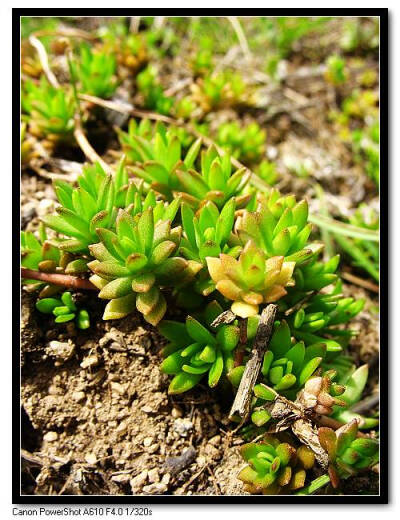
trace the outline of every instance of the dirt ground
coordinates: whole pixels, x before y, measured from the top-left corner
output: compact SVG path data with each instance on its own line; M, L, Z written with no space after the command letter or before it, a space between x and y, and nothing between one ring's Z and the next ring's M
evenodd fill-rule
M89 312L92 325L86 332L76 329L74 323L56 325L35 309L36 296L23 289L21 337L22 495L244 495L243 487L237 476L243 464L238 448L244 441L227 418L232 396L219 388L211 390L204 384L181 396L167 396L169 377L159 371L163 340L152 327L134 313L123 320L101 321L104 304L89 298L87 294L77 294L78 299ZM323 77L306 80L298 73L304 63L295 54L289 66L285 89L267 91L257 119L268 132L267 158L276 163L279 176L277 187L284 193L294 192L298 198L307 197L311 211L318 211L321 203L314 194L317 182L325 189L326 204L332 217L348 217L362 200L375 208L378 204L377 192L371 181L353 161L349 151L326 121L326 112L339 106L342 99L327 89ZM55 150L44 170L30 168L23 172L21 186L21 229L33 231L37 229L40 217L54 210L56 199L50 180L42 175L50 171L64 173L60 158L83 162L83 154L76 147L73 151ZM357 364L369 363L370 379L364 394L369 395L378 386L379 323L377 294L345 283L344 294L366 299L365 309L351 322L351 328L359 332L352 340L349 349ZM341 491L345 494L378 493L379 475L371 472L343 481ZM102 143L98 135L88 132L90 141L101 155L119 148L115 135ZM312 174L304 179L289 172L288 159L307 160ZM233 115L222 111L212 115L216 126ZM273 114L267 107L287 106L289 101L290 107ZM297 108L310 98L313 102L310 108ZM177 56L169 69L180 70ZM354 87L350 82L345 96ZM70 176L73 162L67 165ZM331 493L328 486L321 492ZM325 53L330 53L329 41ZM171 75L171 85L177 79Z

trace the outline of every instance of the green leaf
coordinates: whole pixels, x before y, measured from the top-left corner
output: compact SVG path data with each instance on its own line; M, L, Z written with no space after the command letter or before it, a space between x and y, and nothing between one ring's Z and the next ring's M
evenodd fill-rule
M74 301L70 292L65 292L61 295L61 299L65 306L66 305L67 306L69 310L74 311L78 310L74 302Z
M192 317L188 316L186 320L186 328L188 333L193 340L202 344L208 345L206 344L216 345L217 342L215 337L202 325L196 320Z
M216 358L212 366L211 367L209 372L208 383L211 388L215 387L217 385L222 374L224 365L222 352L218 350L216 354Z
M192 388L199 382L202 377L202 375L193 374L189 374L184 372L181 372L175 376L171 382L169 386L168 393L172 395L184 393Z
M43 298L45 299L38 300L35 305L37 310L38 310L43 313L47 314L51 314L55 308L61 305L62 304L61 300L52 298Z
M271 417L270 413L266 410L256 410L252 412L251 418L252 422L258 427L262 426L268 422L271 418Z
M284 357L285 353L290 349L291 345L291 336L290 329L286 321L283 319L279 326L275 329L271 339L268 347L274 354L275 358L279 358Z
M84 329L88 329L90 326L90 319L89 314L85 309L81 309L78 314L77 319L77 324L78 328L84 330Z
M152 208L148 208L145 212L144 211L139 219L137 227L138 231L139 238L141 242L143 248L143 252L148 255L150 253L153 242L154 232L154 227L153 212Z
M164 320L159 324L158 329L163 336L164 336L170 341L178 345L185 345L190 343L191 339L186 329L186 327L183 323L166 320Z
M271 390L261 383L254 385L254 394L255 396L264 400L270 401L274 401L276 396L276 393Z
M312 375L321 363L322 362L322 358L320 357L316 357L309 361L304 367L301 371L299 376L298 381L299 386L303 386L305 383Z
M229 352L236 348L239 341L240 333L239 327L232 325L225 325L218 330L216 337L218 342L222 348L225 352Z
M103 318L104 320L115 319L119 319L124 317L128 315L135 310L136 305L136 294L132 293L128 295L120 298L112 299L107 305L104 311Z

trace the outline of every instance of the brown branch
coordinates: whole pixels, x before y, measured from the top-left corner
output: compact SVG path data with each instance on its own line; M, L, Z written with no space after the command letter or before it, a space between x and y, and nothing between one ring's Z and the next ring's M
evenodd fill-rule
M347 281L349 281L349 282L376 293L379 293L379 286L376 284L368 280L359 277L348 272L342 272L341 277Z
M250 404L252 397L252 392L258 377L264 354L267 349L272 332L278 306L274 304L269 304L262 312L253 347L251 355L246 365L240 384L230 411L230 417L237 414L241 417L243 423L246 419L250 410Z
M319 426L329 427L330 428L334 430L336 430L345 424L338 421L328 416L316 416L315 420ZM367 437L369 436L364 433L358 431L357 436L360 438Z
M29 269L21 266L21 278L29 280L33 279L34 280L42 281L50 284L54 284L79 290L99 290L89 280L69 275L54 273L46 273Z
M83 130L80 122L80 118L76 117L75 120L75 125L74 136L79 146L85 155L92 163L99 162L103 169L108 173L112 173L112 169L97 153L91 145L88 140Z
M236 318L236 315L230 310L228 310L223 312L216 317L211 324L211 327L215 328L219 326L221 324L229 324L233 322Z

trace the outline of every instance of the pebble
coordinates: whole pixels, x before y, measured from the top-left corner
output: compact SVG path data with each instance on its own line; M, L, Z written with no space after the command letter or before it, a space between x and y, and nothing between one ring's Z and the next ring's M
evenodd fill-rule
M143 445L146 447L150 447L153 442L153 438L151 437L146 437L143 442Z
M148 479L150 483L160 482L159 481L160 479L158 470L156 469L158 468L152 468L148 473Z
M153 494L160 494L165 493L168 489L167 485L163 483L159 482L158 483L154 483L143 487L143 491L146 493Z
M85 399L85 393L82 391L75 391L77 392L73 392L72 397L73 400L79 403Z
M221 436L219 435L217 435L209 439L208 443L214 445L212 446L217 446L221 441Z
M182 412L179 408L175 407L173 407L171 413L172 417L174 418L178 418L182 417Z
M97 460L96 456L92 453L88 453L86 454L85 455L85 460L87 463L92 465L96 464Z
M111 389L114 394L116 393L120 395L124 395L126 393L127 387L127 386L117 382L114 381L110 383Z
M136 491L141 489L143 485L146 481L148 476L148 472L147 470L143 470L142 472L130 480L130 485L133 493L137 492Z
M170 481L171 477L172 476L168 473L164 474L161 480L162 483L166 485L168 485Z
M140 409L145 413L153 413L153 409L149 406L145 405L147 406L144 406Z
M21 210L21 227L24 228L36 215L36 204L32 202L25 203Z
M121 433L125 433L127 431L128 427L128 425L126 421L122 421L118 426L116 429L116 432Z
M130 479L130 475L128 474L121 474L119 475L115 475L111 477L111 480L118 483L127 483Z
M173 427L174 431L178 433L180 436L185 437L187 436L189 432L193 429L193 424L189 419L183 418L184 419L179 418L174 421Z
M58 435L57 432L51 431L50 431L46 433L43 438L45 441L50 442L56 441L58 439Z
M155 443L148 447L146 451L151 454L157 452L160 446L159 443Z
M47 214L52 212L54 208L54 201L49 199L45 198L41 200L37 206L36 211L38 215L39 216L43 216Z
M50 341L46 349L47 354L57 358L59 360L66 361L70 359L75 350L75 344L70 341L66 342L62 342L54 340Z
M97 355L93 355L91 356L87 356L80 364L81 368L85 368L84 369L94 366L95 366L99 363L99 359Z

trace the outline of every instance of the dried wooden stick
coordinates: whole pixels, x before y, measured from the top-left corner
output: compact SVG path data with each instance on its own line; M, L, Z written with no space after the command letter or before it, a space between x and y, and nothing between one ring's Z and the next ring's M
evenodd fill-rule
M90 290L99 290L89 280L81 278L74 276L56 273L46 273L29 269L21 266L21 278L29 280L37 280L45 282L51 284L58 285L75 289Z
M241 417L243 423L246 420L249 412L253 389L258 377L264 354L267 349L268 345L273 330L273 326L278 306L274 304L270 304L262 311L251 355L247 363L237 392L230 413L230 417L237 414Z
M41 41L32 33L29 37L29 41L31 45L35 48L38 54L41 65L46 76L51 85L56 88L59 88L60 86L57 79L54 74L51 70L49 64L47 53L45 48Z
M228 16L230 17L227 17L233 28L235 32L239 42L240 46L245 57L249 60L250 60L252 56L250 51L246 37L242 27L237 17L233 16Z
M376 293L379 293L379 286L376 284L368 280L363 279L348 272L342 272L341 277L347 281L348 281L354 284Z
M79 146L85 155L92 163L99 162L103 169L108 173L112 173L112 169L97 153L91 145L88 140L82 128L79 117L75 117L75 123L74 136Z
M215 318L211 324L211 327L217 328L220 324L229 324L233 322L236 318L236 315L230 310L228 310L223 312Z

